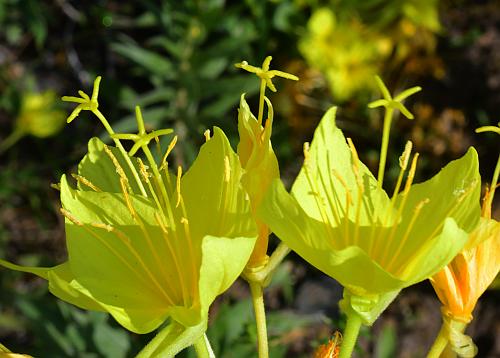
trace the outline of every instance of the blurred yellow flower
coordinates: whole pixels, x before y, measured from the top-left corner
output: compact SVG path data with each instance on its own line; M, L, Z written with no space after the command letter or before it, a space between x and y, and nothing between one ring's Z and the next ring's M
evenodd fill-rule
M16 143L18 140L26 135L31 135L40 138L45 138L56 134L63 128L65 121L65 113L56 107L57 95L52 91L47 91L40 93L25 93L21 100L21 105L19 113L15 120L13 132L5 139L0 144L0 153L6 150Z

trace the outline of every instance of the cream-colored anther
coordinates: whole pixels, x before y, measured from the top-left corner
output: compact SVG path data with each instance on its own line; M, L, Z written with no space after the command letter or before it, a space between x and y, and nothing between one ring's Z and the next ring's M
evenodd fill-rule
M126 185L127 190L131 192L133 190L132 189L128 181L128 179L124 171L119 162L112 152L108 147L108 146L104 145L104 148L105 152L111 160L113 164L115 167L116 172L119 176L122 180L123 179Z
M182 172L182 168L180 165L178 166L177 175L176 185L177 197L176 208L178 207L181 201L181 180Z
M230 180L231 172L231 170L229 158L227 155L224 158L224 180L227 184Z
M410 157L412 149L412 145L413 146L411 141L407 141L403 154L400 156L399 161L399 165L402 170L405 170L407 167Z
M137 158L139 165L140 173L143 179L146 184L149 184L149 178L151 177L151 173L148 172L148 166L146 166L140 158Z
M107 232L111 232L113 231L113 227L110 225L102 223L90 223L91 226L102 229L106 230Z
M60 208L60 212L69 220L73 223L78 226L83 226L84 224L80 221L68 211L63 208Z
M304 162L304 163L306 167L309 165L310 157L310 152L309 154L310 148L310 143L308 142L304 142L303 146Z
M71 176L80 183L84 185L97 192L101 192L103 191L83 176L72 173Z
M168 166L167 158L171 152L174 148L177 142L178 138L177 134L170 142L166 152L163 157L161 163L159 170L162 170L169 167Z
M122 193L124 197L126 205L132 217L135 221L137 221L137 217L136 213L129 196L127 188L127 183L125 179L124 178L120 178L120 183L122 191Z

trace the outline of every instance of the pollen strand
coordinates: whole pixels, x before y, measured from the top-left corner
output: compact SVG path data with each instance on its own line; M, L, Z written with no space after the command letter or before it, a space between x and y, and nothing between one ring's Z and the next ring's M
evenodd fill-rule
M69 220L73 223L78 226L83 226L84 224L80 221L68 211L63 208L60 208L60 211L62 215L63 215Z
M80 183L88 187L96 192L101 192L103 191L83 176L72 173L71 176Z
M124 180L127 190L127 191L132 192L132 189L130 185L127 177L124 171L119 162L110 149L105 144L104 148L105 152L111 160L115 167L116 172L119 176L120 178Z

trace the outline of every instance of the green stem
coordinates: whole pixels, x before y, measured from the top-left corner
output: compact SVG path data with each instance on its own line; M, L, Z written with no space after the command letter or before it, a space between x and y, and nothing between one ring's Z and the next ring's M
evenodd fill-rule
M340 349L340 353L339 358L347 358L351 357L353 351L357 340L362 323L361 317L355 312L351 310L347 317L347 322Z
M11 134L0 143L0 154L1 154L11 147L13 145L21 138L25 135L24 131L20 129L15 129Z
M270 257L268 263L260 270L246 275L249 281L253 281L258 282L265 287L272 277L272 274L281 263L286 256L291 250L287 245L281 242L278 246L274 251Z
M121 152L131 171L143 196L147 197L147 194L142 182L141 181L139 175L132 162L129 156L125 150L121 143L118 139L113 139L116 146ZM115 134L112 128L109 123L101 112L98 109L91 111L96 115L103 125L110 136Z
M258 119L258 123L262 125L264 106L264 101L266 85L266 81L263 79L261 80L260 91L259 104Z
M390 130L392 121L393 109L391 108L386 108L386 110L384 118L383 133L381 149L380 153L380 157L378 173L378 186L381 188L383 184L386 162Z
M209 341L205 333L194 343L194 347L198 358L215 358L215 356L212 349Z
M448 344L448 330L445 323L443 321L443 323L440 330L438 335L435 340L427 356L427 358L439 358L444 350Z
M249 282L256 321L257 326L258 346L258 358L269 358L268 346L267 331L265 311L264 305L263 294L263 289L260 283L253 282Z
M496 187L498 182L500 171L500 155L499 155L495 169L490 187L491 193L488 199L488 202L486 203L487 207L491 207L491 205L492 205Z

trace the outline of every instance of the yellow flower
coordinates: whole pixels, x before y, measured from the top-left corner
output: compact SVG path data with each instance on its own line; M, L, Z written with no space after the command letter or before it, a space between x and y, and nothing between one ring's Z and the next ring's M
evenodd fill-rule
M45 138L57 134L63 128L65 115L64 111L56 108L56 101L57 97L53 91L47 91L40 93L28 93L24 94L21 100L21 107L15 123L13 132L5 139L0 144L0 153L6 150L17 142L22 137L28 135L40 138Z
M265 95L265 89L267 88L276 93L276 89L271 78L278 77L294 80L298 80L297 76L278 70L270 70L271 56L266 56L261 68L253 66L244 61L234 66L256 74L261 80L258 118L253 115L243 95L241 97L238 119L238 129L240 140L237 150L241 165L245 172L242 176L242 184L249 195L253 213L255 213L272 181L280 176L278 162L271 143L271 138L273 119L274 114L272 104ZM270 233L268 226L259 218L255 217L258 228L259 234L253 253L247 266L254 268L262 267L267 261L268 237ZM263 124L264 102L268 105L268 119Z
M461 356L468 357L476 355L477 350L471 338L463 334L467 324L473 319L472 313L479 298L493 281L500 270L500 222L491 218L491 206L497 184L500 168L500 155L494 172L491 189L487 191L483 201L481 221L478 226L470 235L469 242L465 249L456 256L451 263L430 279L438 297L442 304L443 324L440 334L431 350L431 354L438 355L448 342L452 349ZM478 129L477 132L491 131L500 134L500 127L487 126Z

